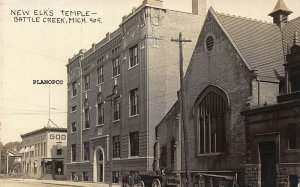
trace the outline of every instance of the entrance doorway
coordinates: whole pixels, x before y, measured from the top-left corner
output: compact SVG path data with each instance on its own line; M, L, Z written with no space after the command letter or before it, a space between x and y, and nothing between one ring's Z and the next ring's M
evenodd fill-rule
M105 165L104 151L102 147L99 146L95 149L94 153L93 158L93 182L104 182L104 171Z
M276 147L275 142L261 142L263 143L259 143L260 156L261 166L261 182L262 186L260 187L267 187L276 186Z

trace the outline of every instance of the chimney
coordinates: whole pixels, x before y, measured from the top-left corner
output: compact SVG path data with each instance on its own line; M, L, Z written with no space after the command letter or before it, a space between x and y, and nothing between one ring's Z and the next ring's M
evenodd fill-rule
M192 14L197 15L201 15L205 16L206 10L206 0L192 0Z

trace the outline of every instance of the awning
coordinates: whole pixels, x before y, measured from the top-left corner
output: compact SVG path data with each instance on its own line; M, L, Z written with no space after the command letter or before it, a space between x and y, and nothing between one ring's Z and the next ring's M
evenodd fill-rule
M30 146L29 151L31 151L29 152L34 151L35 146L34 148L34 146Z
M24 153L25 148L21 148L19 152L20 154Z

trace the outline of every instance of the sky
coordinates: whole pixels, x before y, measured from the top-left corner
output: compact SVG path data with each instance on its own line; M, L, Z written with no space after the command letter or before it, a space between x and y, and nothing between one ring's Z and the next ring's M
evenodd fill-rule
M138 7L142 2L142 0L36 0L0 0L0 96L0 121L1 125L0 138L3 143L14 141L21 141L20 135L43 127L47 125L49 117L49 102L50 104L50 118L54 123L60 127L67 127L67 76L66 65L69 59L81 49L89 49L93 43L97 43L104 37L106 33L117 29L123 16L130 13L133 7ZM214 10L218 12L272 22L272 18L267 15L274 9L277 0L253 0L249 1L241 0L207 0L207 9L212 6ZM59 18L63 17L61 10L66 11L80 11L84 14L89 10L88 23L68 23L64 24L56 23L44 23L43 18L48 18L52 17ZM168 9L191 12L191 4L192 0L164 0L163 6ZM284 0L288 8L294 12L288 19L292 19L300 15L300 0ZM62 80L64 84L51 85L33 84L33 80L50 80ZM29 10L29 15L35 18L40 16L41 20L38 23L33 20L25 20L26 22L17 21L14 17L24 17ZM92 22L90 18L97 21Z

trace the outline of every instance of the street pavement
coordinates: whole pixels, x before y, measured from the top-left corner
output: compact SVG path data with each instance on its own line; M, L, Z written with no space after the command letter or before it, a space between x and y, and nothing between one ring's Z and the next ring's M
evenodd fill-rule
M0 187L59 187L57 186L64 187L71 187L69 186L76 187L108 187L109 185L104 183L100 183L82 182L64 181L46 180L26 179L0 179ZM121 185L114 184L113 187L121 187Z

